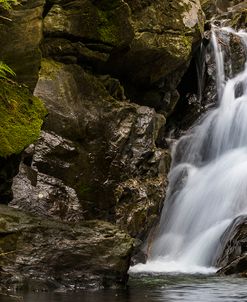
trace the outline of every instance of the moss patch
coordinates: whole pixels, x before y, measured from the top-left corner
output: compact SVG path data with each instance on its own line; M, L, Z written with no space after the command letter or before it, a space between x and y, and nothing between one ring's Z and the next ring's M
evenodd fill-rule
M113 18L111 11L106 11L98 10L98 16L100 21L99 23L98 32L100 37L99 37L102 42L112 45L118 45L121 43L120 39L120 35L118 26L116 24L115 20L111 19Z
M6 157L12 154L18 154L26 147L38 139L43 120L47 112L41 100L33 96L26 87L20 86L15 83L4 80L0 80L0 157Z
M42 59L41 65L42 69L42 73L40 73L40 77L42 78L46 78L54 80L55 79L58 72L62 67L63 66L62 64L57 62L53 60L46 59Z

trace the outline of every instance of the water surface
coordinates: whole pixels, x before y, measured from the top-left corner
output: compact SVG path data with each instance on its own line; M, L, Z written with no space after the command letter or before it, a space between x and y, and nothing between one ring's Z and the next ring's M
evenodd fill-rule
M247 301L247 280L243 279L230 277L228 278L219 278L214 276L190 275L169 275L165 276L153 275L136 275L130 278L128 289L122 290L110 290L88 291L77 293L35 293L17 294L20 298L13 298L1 296L0 299L1 302L14 302L18 301L33 302L128 302L181 302L240 302Z

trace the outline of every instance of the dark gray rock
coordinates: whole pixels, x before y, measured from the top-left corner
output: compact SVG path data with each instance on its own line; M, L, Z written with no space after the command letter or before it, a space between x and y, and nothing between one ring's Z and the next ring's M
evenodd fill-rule
M226 230L222 236L220 240L220 244L218 249L215 254L216 256L215 263L217 267L222 267L219 271L220 274L229 274L246 273L247 267L244 263L246 262L247 244L247 216L240 216L235 219L232 223Z
M0 205L0 251L1 255L0 264L1 268L0 273L0 289L5 290L28 289L36 291L43 291L51 288L56 289L64 289L71 290L84 289L89 287L96 288L115 286L124 286L127 280L127 272L129 265L130 257L133 247L133 240L125 233L120 231L114 226L106 222L100 221L90 221L74 224L66 224L32 216L8 207Z

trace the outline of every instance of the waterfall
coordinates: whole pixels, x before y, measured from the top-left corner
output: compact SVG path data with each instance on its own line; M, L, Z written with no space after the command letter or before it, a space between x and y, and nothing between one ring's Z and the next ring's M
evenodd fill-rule
M218 34L225 35L235 35L243 45L244 49L247 49L247 33L241 32L236 32L229 28L216 29L215 27L212 31L212 42L215 58L217 74L216 79L218 98L217 107L206 114L192 130L178 141L173 152L173 161L169 177L169 186L158 230L150 251L148 260L146 264L139 264L132 268L133 272L147 271L154 272L180 272L193 273L198 272L205 273L215 271L215 254L223 233L236 217L243 214L247 214L247 63L237 75L231 75L232 66L226 66L223 46L227 41L220 41ZM226 67L231 71L226 76Z

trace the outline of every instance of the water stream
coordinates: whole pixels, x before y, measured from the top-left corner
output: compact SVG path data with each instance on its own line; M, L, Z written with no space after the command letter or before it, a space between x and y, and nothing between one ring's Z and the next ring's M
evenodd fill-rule
M238 75L230 76L234 66L227 66L229 72L226 76L226 62L224 47L227 47L227 38L222 41L222 37L232 35L238 37L246 50L247 48L247 34L243 32L235 32L229 28L216 29L212 31L212 42L215 58L217 74L216 78L218 99L217 107L207 113L195 127L185 136L179 140L174 150L172 168L169 174L169 187L158 231L149 254L147 264L139 264L132 268L131 272L159 272L210 273L216 270L214 266L216 257L215 252L218 246L220 238L226 229L236 217L242 214L247 214L247 87L247 64Z

